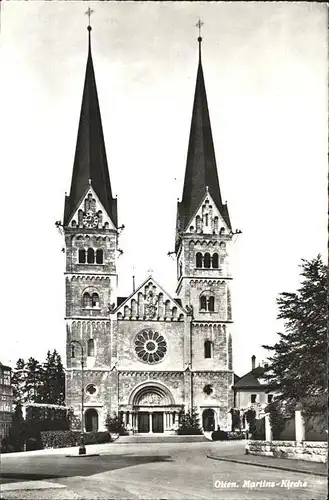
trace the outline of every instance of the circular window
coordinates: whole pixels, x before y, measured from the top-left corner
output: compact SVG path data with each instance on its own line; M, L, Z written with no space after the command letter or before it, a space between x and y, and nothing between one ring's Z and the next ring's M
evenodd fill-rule
M209 395L213 393L213 387L209 384L207 384L204 388L203 390L205 394Z
M134 342L135 351L137 355L140 360L151 364L159 362L163 359L167 351L167 343L164 337L159 333L152 330L143 330L136 335Z
M91 395L95 394L97 390L95 385L93 384L89 384L86 388L86 393Z

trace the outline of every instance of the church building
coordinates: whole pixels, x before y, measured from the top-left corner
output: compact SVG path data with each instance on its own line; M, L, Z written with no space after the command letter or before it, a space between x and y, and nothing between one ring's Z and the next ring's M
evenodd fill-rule
M177 286L174 293L169 293L150 275L127 297L117 296L118 279L117 266L119 225L117 211L117 201L112 194L91 50L91 26L88 30L89 44L82 102L70 193L65 198L63 229L65 237L66 263L65 279L66 291L66 404L73 409L78 422L81 417L81 398L83 394L83 418L85 431L104 430L107 415L119 415L126 426L140 433L176 433L180 411L196 408L204 431L218 426L229 431L233 398L231 279L229 261L233 234L227 205L222 200L219 183L201 57L201 37L197 38L199 49L197 74L182 199L177 206L177 217L175 251L177 262Z

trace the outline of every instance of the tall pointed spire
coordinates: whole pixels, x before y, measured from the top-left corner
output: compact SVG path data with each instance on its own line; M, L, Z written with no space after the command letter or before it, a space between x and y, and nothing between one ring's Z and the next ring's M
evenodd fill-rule
M93 188L104 208L110 217L113 223L117 226L117 212L116 199L113 199L112 194L105 147L99 104L94 70L91 49L91 32L92 28L88 24L88 53L81 109L72 177L70 195L66 198L64 219L64 223L67 223L90 184Z
M220 191L211 126L202 65L201 50L202 37L198 36L199 52L199 58L190 133L187 158L182 201L179 204L180 223L181 229L185 229L190 219L196 212L207 190L208 190L224 219L230 228L230 221L226 205L223 205ZM199 28L199 36L202 23L199 21L197 25Z

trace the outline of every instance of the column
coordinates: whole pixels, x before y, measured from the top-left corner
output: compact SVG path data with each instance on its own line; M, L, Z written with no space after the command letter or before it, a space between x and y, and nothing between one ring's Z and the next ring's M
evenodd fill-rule
M272 441L273 437L272 434L272 430L270 422L270 416L269 414L265 414L265 440L268 441Z
M153 433L152 422L152 412L149 412L149 433Z
M303 416L301 410L295 410L295 439L298 443L299 442L305 441L305 424Z

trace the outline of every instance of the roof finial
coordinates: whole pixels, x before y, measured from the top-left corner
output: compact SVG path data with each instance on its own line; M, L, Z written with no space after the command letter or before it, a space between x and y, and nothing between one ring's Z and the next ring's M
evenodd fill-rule
M199 33L198 41L199 45L199 58L201 62L201 44L202 40L201 33L201 29L204 24L199 17L198 23L197 21L196 27L198 27Z
M94 12L89 6L87 10L85 13L85 15L88 15L88 24L87 28L88 32L88 42L89 52L91 49L91 32L92 28L90 24L90 18L93 12Z

